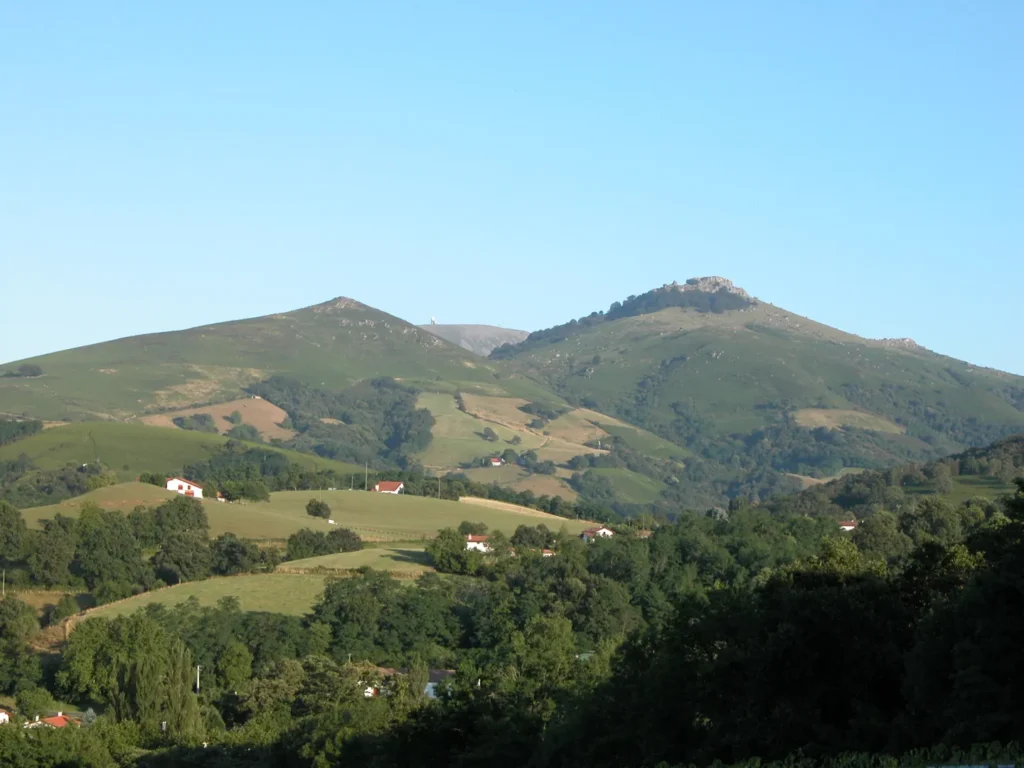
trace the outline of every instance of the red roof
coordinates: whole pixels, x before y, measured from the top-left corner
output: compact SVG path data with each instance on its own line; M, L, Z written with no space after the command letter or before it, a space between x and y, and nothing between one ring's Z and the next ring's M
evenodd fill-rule
M841 527L851 527L855 528L859 525L857 520L847 520L845 521L839 521L838 524Z
M186 483L196 488L202 489L203 486L195 482L180 478L176 477L167 478L167 482L177 481L178 482Z
M404 483L400 481L381 481L376 484L376 489L380 492L392 492L397 491L404 487Z
M466 542L483 542L489 539L489 535L482 535L466 534Z
M77 721L73 720L62 714L56 716L43 718L42 717L41 722L56 728L62 728L71 725L78 725Z
M499 464L503 462L503 459L499 457L492 457L489 461L493 464Z

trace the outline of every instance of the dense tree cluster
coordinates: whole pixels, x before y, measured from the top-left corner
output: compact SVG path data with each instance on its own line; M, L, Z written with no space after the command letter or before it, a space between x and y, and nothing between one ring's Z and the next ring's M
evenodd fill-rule
M42 431L43 425L42 421L36 420L22 420L0 419L0 446L8 444L24 438L29 437Z
M252 392L276 404L289 414L289 427L297 430L299 434L286 444L290 447L334 459L385 466L406 466L409 456L424 449L430 442L434 417L426 410L416 408L417 390L387 378L379 378L357 384L343 391L333 391L311 387L296 380L281 376L276 376L251 388Z
M206 514L201 502L181 495L155 507L138 506L127 515L88 503L83 505L77 519L59 515L43 521L41 530L28 530L20 512L7 502L0 502L0 560L7 568L6 583L43 587L86 590L99 602L106 602L165 585L242 572L272 569L281 559L275 549L263 550L228 533L210 541Z

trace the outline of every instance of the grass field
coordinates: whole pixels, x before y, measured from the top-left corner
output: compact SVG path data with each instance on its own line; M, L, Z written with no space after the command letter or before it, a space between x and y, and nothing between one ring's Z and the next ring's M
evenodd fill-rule
M458 502L415 496L394 496L356 491L324 491L321 498L331 506L331 517L338 525L351 528L367 541L404 541L431 538L440 528L453 527L469 518L487 523L490 528L512 534L521 523L534 525L543 520L551 527L558 528L564 523L572 533L581 530L587 525L512 505L470 512ZM320 492L304 491L273 492L270 502L226 503L204 501L212 537L230 532L244 538L281 541L302 528L326 531L333 527L324 519L309 517L304 508L311 497L321 497ZM138 483L128 483L97 490L60 504L23 510L23 515L30 526L38 528L41 520L51 518L58 513L76 518L83 503L92 502L104 508L128 512L137 504L154 505L173 497L173 493L156 487Z
M426 450L416 456L425 466L448 469L487 455L499 455L506 447L514 447L517 452L539 447L545 442L543 437L527 431L515 430L497 423L486 422L458 409L454 395L426 393L419 395L416 407L429 409L436 422L432 430L433 438ZM497 443L486 440L480 435L489 426L500 438ZM517 436L522 440L520 445L512 446L510 441Z
M211 405L195 407L144 416L140 419L145 424L177 429L172 419L203 413L212 416L219 433L225 433L235 426L226 419L236 411L242 416L242 423L254 426L266 440L277 438L287 440L295 435L295 431L278 426L287 418L287 412L266 400L248 397Z
M562 478L550 475L531 474L517 466L508 464L495 468L487 467L471 469L464 472L471 480L485 484L495 483L502 487L508 488L518 491L524 491L528 490L539 496L543 495L558 496L570 501L575 501L578 495Z
M31 437L0 447L0 459L15 459L23 453L41 469L55 469L70 463L85 463L99 460L114 471L122 481L134 479L142 472L176 473L185 465L209 458L228 441L219 435L144 425L113 422L76 422L67 425L45 430ZM332 469L343 474L362 470L350 465L271 446L261 446L286 455L289 460L306 467Z
M943 494L944 498L955 504L959 504L973 497L995 498L1015 492L1015 485L1003 483L996 478L976 476L958 476L953 478L953 490L947 494ZM908 494L920 496L935 495L934 488L926 486L912 487L908 485L905 489Z
M592 469L598 475L608 478L617 496L625 501L635 503L647 503L655 501L659 498L664 485L653 479L626 469L616 468Z
M797 424L811 429L822 427L837 429L848 427L897 434L903 434L905 429L890 421L876 415L847 409L833 409L805 408L794 412L793 417Z
M113 618L129 614L149 605L159 604L171 607L196 596L202 606L212 606L225 597L238 597L242 611L258 611L301 616L309 612L322 593L325 576L308 574L273 573L269 574L250 574L227 577L218 577L196 582L189 582L149 592L118 602L99 607L86 613L83 618Z
M319 568L335 571L341 571L368 567L391 572L396 575L413 576L433 569L430 564L429 558L422 546L407 545L364 549L357 552L338 553L292 561L282 564L278 570L290 571L314 571Z

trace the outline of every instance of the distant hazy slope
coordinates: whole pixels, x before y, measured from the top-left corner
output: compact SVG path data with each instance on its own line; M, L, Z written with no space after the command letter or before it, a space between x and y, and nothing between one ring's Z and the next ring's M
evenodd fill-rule
M45 375L37 378L0 378L0 412L53 419L122 418L157 409L205 403L239 393L246 385L278 373L296 376L312 385L338 389L364 378L387 376L422 382L444 382L457 387L478 387L498 393L514 385L508 381L497 387L494 375L503 365L487 362L463 349L398 318L344 297L291 312L158 334L131 337L65 351L0 366L8 370L28 361L41 367Z
M525 339L529 332L486 325L435 324L437 325L421 325L420 328L478 355L486 357L496 348L504 344L515 344Z
M790 426L863 429L879 462L942 455L970 445L984 444L1024 427L1024 378L975 366L930 352L907 341L872 341L842 332L753 298L718 277L685 286L669 285L569 324L535 333L515 347L496 350L494 357L514 359L542 373L555 390L569 398L659 432L724 462L737 447L762 463L769 455L779 468L800 464L815 466L817 449L804 437L805 456L778 443L786 434L757 435L758 431ZM813 439L820 447L849 440L841 433L824 429ZM726 448L722 439L731 436L742 441Z

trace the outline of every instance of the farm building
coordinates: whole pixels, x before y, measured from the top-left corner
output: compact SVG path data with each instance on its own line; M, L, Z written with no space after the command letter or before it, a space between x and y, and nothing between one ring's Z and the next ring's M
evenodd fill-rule
M852 531L856 529L858 525L858 520L851 520L839 521L838 525L841 530L846 532Z
M53 728L64 728L71 725L78 726L82 725L79 721L68 717L61 712L59 710L55 716L40 719L37 715L34 720L25 723L25 728L38 728L42 727Z
M174 491L182 495L199 499L203 498L203 490L202 486L181 478L174 477L166 479L166 490Z
M487 542L489 538L487 535L482 535L466 534L466 550L475 550L483 553L487 553L491 551L491 548Z
M504 458L498 457L493 457L489 459L489 465L492 467L499 467L505 464Z
M585 542L589 542L599 538L608 538L614 536L614 531L606 527L602 527L587 529L580 534L580 538Z
M554 555L555 554L553 550L545 548L546 549L542 549L541 553L542 557L550 557Z
M0 708L0 724L5 724L10 722L11 717L11 713L5 709Z
M374 492L386 494L396 495L404 492L404 483L400 481L379 481L373 488Z

